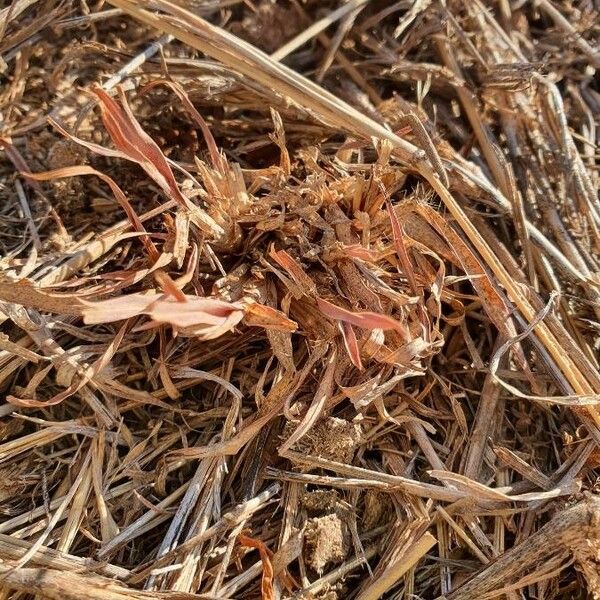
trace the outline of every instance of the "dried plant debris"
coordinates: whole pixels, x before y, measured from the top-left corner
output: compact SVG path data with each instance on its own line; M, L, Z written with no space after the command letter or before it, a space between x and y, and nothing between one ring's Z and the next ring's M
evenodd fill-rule
M269 0L151 0L8 0L0 12L0 600L61 599L458 599L491 598L554 600L599 598L600 336L600 86L600 5L592 0L491 1Z

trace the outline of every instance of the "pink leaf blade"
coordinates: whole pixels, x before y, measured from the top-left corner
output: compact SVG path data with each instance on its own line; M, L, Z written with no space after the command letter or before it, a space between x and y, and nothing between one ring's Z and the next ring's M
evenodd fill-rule
M346 322L361 328L369 330L375 329L390 330L394 330L398 331L402 334L406 335L407 331L405 326L391 317L377 313L365 311L366 312L354 312L340 307L318 297L317 302L319 308L324 315L330 318Z

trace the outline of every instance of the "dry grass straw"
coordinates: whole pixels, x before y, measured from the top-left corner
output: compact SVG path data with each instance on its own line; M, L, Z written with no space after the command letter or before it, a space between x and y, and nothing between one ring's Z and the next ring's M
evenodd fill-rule
M598 598L598 500L594 497L600 444L600 324L600 211L597 143L599 18L593 2L434 1L269 2L133 0L87 3L16 0L0 11L0 365L0 598L258 598L509 598Z

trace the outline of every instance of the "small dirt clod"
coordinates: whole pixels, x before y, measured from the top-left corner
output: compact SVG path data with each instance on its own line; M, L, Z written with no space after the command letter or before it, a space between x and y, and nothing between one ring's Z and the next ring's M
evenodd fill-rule
M325 516L309 519L305 531L305 558L308 565L319 574L323 572L324 568L330 564L337 564L345 558L349 549L348 536L344 524L336 514L330 514Z
M308 433L302 443L302 449L309 454L337 462L346 463L351 461L355 451L361 440L361 430L360 426L336 417L330 417L325 419L316 425L313 430Z

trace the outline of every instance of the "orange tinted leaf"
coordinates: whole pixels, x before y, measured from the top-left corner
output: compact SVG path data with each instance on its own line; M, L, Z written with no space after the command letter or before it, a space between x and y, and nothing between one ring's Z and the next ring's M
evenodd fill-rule
M257 303L251 303L246 307L244 321L247 325L254 326L259 326L269 330L288 332L292 332L296 331L298 326L296 322L288 318L280 311L265 305Z
M241 306L215 299L187 296L185 302L180 302L170 297L161 299L152 304L147 313L157 323L167 323L183 329L206 325L213 326L227 330L232 329L242 318L244 313Z
M317 292L315 283L313 281L305 272L302 266L284 250L277 251L273 248L271 248L270 255L281 267L285 269L293 280L305 294L309 294L315 296Z
M344 246L343 250L346 255L350 258L356 258L365 261L373 261L377 259L375 253L362 246L359 244L352 245Z
M154 141L141 127L133 115L123 93L120 89L121 106L108 94L101 87L95 86L91 90L96 96L100 104L103 122L117 149L133 161L138 163L159 186L184 207L188 204L187 200L181 193L177 185L172 172L163 153Z
M131 294L96 302L82 301L84 322L88 324L108 323L143 314L149 316L155 324L169 324L177 328L194 332L206 339L213 339L231 330L244 318L247 325L258 326L277 331L294 332L298 325L276 309L257 303L244 304L227 302L219 299L182 294L183 301L166 294L154 292L150 294Z
M238 538L240 545L258 550L260 555L263 568L263 571L261 585L261 592L262 600L274 600L275 596L273 586L273 579L274 575L271 560L272 553L262 541L255 539L241 533Z
M333 304L318 297L317 301L318 306L322 313L330 318L340 320L364 329L371 329L394 330L398 331L405 336L409 336L406 327L399 322L388 316L371 312L353 312Z

